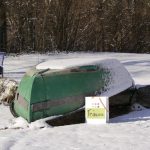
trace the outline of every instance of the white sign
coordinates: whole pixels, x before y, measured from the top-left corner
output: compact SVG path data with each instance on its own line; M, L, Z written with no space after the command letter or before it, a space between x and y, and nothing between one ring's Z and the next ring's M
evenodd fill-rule
M95 96L97 97L86 97L85 100L85 114L86 122L92 124L103 124L109 122L109 102L108 97L101 97Z

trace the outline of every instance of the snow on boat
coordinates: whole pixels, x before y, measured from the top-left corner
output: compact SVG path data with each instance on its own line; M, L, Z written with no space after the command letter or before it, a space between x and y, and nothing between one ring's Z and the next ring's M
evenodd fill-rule
M73 63L71 64L68 59L61 59L63 60L48 61L40 64L28 71L24 76L21 81L17 91L15 99L11 105L11 112L16 116L20 116L24 118L29 122L31 122L46 117L60 115L68 113L76 110L84 106L85 96L93 96L97 94L110 97L127 89L133 85L133 81L130 75L126 69L122 65L119 61L113 59L107 60L86 60L78 61L78 59L74 59Z

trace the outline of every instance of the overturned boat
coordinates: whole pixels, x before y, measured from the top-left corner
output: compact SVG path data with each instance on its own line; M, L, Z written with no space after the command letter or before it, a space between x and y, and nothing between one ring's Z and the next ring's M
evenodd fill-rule
M76 110L84 106L85 102L85 97L90 96L101 95L110 97L125 90L129 88L133 85L133 80L128 72L119 61L113 59L105 60L84 60L81 62L77 60L79 59L75 59L71 65L68 59L63 59L61 60L53 60L42 63L31 69L25 74L20 83L16 94L15 99L10 106L12 114L15 116L20 116L24 118L29 122L32 122L39 119L51 116L62 115Z

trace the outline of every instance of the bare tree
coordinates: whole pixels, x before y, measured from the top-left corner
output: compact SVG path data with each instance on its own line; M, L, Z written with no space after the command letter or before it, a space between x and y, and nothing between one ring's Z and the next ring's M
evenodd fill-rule
M1 8L0 16L6 16L7 13L7 47L8 45L7 52L25 52L36 51L41 52L58 50L59 51L88 51L86 50L95 51L104 51L127 52L143 52L150 53L150 4L149 0L79 0L35 0L5 0L5 7L6 11L2 11ZM6 27L6 20L3 27Z
M3 1L0 1L0 51L6 51L6 44L7 46L6 37L6 14L5 7Z

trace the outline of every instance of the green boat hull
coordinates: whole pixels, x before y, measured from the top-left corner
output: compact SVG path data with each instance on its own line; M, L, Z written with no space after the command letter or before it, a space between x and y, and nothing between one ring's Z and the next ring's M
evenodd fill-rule
M109 83L110 74L109 74L108 70L95 65L90 65L88 66L84 66L67 69L61 70L48 70L50 69L42 70L37 70L34 68L28 71L24 76L21 81L17 91L15 99L12 106L14 111L16 115L25 118L28 122L32 122L39 119L51 116L62 115L71 112L80 108L84 106L85 102L85 96L92 96L98 91L104 90L105 86Z

